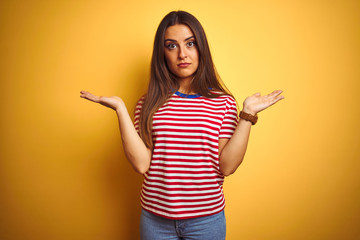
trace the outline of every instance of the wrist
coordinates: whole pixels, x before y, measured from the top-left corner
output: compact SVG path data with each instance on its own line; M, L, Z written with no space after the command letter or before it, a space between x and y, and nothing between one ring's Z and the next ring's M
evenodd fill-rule
M252 125L255 125L258 119L258 117L255 112L255 114L248 113L250 112L241 111L239 115L240 119L241 119L251 122Z
M125 104L119 104L115 109L116 113L119 115L124 113L124 111L127 112L127 110Z
M243 107L242 111L248 114L254 115L254 117L257 113L257 112L249 108L245 107Z

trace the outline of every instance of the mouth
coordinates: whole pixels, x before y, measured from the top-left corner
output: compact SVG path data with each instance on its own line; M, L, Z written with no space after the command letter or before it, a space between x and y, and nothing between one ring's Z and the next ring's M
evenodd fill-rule
M177 66L181 68L185 68L189 66L190 65L192 64L190 63L181 63L177 65Z

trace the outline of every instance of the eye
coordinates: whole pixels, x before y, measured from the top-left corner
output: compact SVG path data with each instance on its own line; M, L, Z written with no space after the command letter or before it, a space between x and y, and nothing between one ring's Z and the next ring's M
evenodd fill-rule
M187 43L187 46L189 47L193 47L197 44L193 41L191 41Z
M175 49L177 47L176 44L172 43L169 44L168 45L167 43L166 48L171 49Z

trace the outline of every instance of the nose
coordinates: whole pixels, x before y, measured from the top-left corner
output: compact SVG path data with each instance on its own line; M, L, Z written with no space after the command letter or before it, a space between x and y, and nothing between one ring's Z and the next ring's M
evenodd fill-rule
M182 59L186 58L187 56L186 48L181 46L180 48L179 46L179 58Z

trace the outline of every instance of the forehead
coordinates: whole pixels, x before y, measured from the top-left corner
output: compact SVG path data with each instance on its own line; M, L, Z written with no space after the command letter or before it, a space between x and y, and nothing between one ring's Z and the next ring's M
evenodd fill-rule
M167 28L165 32L165 39L171 39L179 41L184 40L194 35L190 28L186 25L182 24L177 24Z

